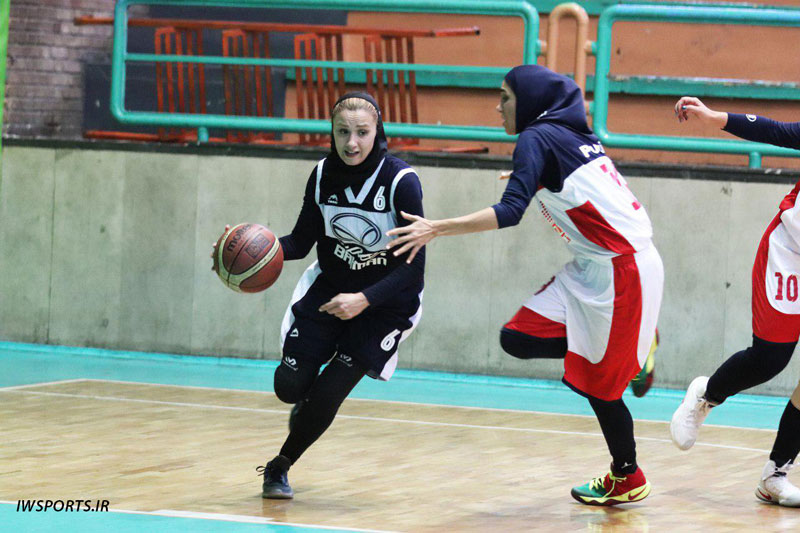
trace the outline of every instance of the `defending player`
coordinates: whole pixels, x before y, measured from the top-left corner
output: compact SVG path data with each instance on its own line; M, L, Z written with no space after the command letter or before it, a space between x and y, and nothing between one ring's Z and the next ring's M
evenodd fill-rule
M294 405L290 419L290 432L278 455L263 467L263 498L293 498L293 492L288 482L287 471L331 424L342 402L365 374L375 379L388 380L396 368L398 344L409 335L420 319L424 269L424 253L407 262L386 251L386 232L400 224L408 224L399 216L400 210L422 216L422 190L418 176L406 163L387 153L387 143L378 105L372 97L364 93L349 93L341 97L332 110L332 132L331 151L313 170L306 186L301 212L291 234L280 238L285 260L304 259L316 243L318 260L309 267L298 282L282 324L282 360L274 374L274 390L280 400Z
M663 286L663 266L659 255L651 241L652 226L643 206L635 198L587 124L581 91L571 79L536 65L516 66L505 76L498 108L508 134L520 133L513 155L514 169L501 201L493 206L462 217L443 220L427 220L419 216L403 214L415 223L388 232L399 237L390 243L398 254L410 251L409 261L416 251L435 237L491 230L516 225L533 198L548 223L576 256L554 278L526 301L518 312L501 330L500 341L504 350L517 358L564 358L564 383L588 399L597 416L613 460L609 473L571 491L573 497L584 504L607 505L643 500L650 492L650 484L637 464L633 420L621 397L628 383L642 369L654 339Z
M674 413L670 427L673 441L680 449L687 450L695 443L700 427L711 409L737 393L770 380L786 367L791 358L800 335L800 303L798 281L800 277L800 204L796 203L800 185L800 180L780 204L778 213L767 228L759 245L752 273L752 314L753 342L750 347L733 355L717 369L711 377L700 376L693 380L680 407ZM774 445L755 491L756 496L761 500L786 506L800 507L800 490L785 477L800 449L800 385L795 390L783 413ZM695 97L683 97L676 103L675 112L680 122L693 117L705 124L716 126L743 139L800 149L800 122L784 123L762 117L713 111Z

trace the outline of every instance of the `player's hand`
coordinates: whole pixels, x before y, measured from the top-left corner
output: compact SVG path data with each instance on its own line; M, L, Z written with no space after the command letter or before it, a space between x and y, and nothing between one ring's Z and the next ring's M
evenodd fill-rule
M365 309L369 306L369 302L363 293L341 293L337 295L328 302L320 307L319 311L333 315L342 320L348 320L357 316Z
M212 242L212 250L210 256L212 259L212 265L211 270L215 272L219 272L219 268L217 254L217 241ZM227 232L231 227L230 225L226 224L223 234L227 233Z
M392 253L396 257L410 251L407 263L411 263L414 258L420 249L438 235L432 221L419 216L405 213L401 211L401 215L407 220L413 221L408 225L395 228L387 232L387 236L397 237L387 244L387 250L401 246Z
M725 126L727 122L727 113L715 111L709 108L699 99L695 97L683 96L675 105L675 113L679 122L688 121L690 117L695 117L701 122L705 124L717 126L721 128Z

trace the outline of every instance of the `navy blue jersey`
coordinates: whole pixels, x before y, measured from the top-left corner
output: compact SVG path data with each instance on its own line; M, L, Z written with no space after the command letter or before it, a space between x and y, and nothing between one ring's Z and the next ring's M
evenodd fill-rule
M781 122L755 115L728 113L728 121L723 129L741 138L752 141L766 143L789 148L800 149L800 122Z
M594 257L636 253L651 246L652 226L645 210L628 188L625 180L605 153L603 146L586 123L585 108L580 88L571 79L536 65L522 65L511 70L505 79L516 95L516 130L519 134L513 156L514 168L500 202L493 206L499 227L504 228L518 223L533 198L546 221L576 255Z
M572 79L537 65L525 65L513 68L506 76L505 80L516 96L516 130L519 134L513 155L514 168L501 201L493 206L500 228L517 225L537 191L543 188L553 193L559 193L563 189L565 180L580 168L605 155L603 147L586 122L585 106L581 91Z
M605 151L598 138L592 133L580 132L556 122L541 122L522 131L517 141L513 156L514 169L501 201L494 206L500 228L516 225L521 219L531 200L539 189L544 188L556 194L562 190L565 181L574 171L597 158L605 156Z
M424 249L419 252L410 265L406 263L406 256L396 257L385 247L390 240L385 234L391 229L409 224L399 212L423 216L421 183L414 170L401 160L388 154L358 191L350 187L324 198L320 196L320 186L325 160L320 161L311 174L306 187L302 209L292 234L280 238L286 260L304 258L316 243L320 271L320 280L342 293L363 292L372 306L396 306L417 300L423 287L424 265Z

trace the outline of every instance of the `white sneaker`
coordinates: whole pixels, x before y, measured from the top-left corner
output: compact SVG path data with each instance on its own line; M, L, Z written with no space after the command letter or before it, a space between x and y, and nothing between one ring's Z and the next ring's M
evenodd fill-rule
M699 429L713 405L704 399L709 377L701 376L694 379L691 383L681 404L673 415L670 426L670 430L673 443L682 450L687 450L693 446L697 438Z
M755 490L755 494L758 499L762 501L783 506L792 507L800 507L800 489L791 483L787 476L787 472L795 466L790 462L778 469L774 461L769 460L764 467L761 478L758 485Z

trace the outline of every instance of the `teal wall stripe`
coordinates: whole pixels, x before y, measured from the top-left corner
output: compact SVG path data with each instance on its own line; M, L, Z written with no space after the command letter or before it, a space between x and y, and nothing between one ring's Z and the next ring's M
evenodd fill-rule
M102 379L184 386L194 386L272 392L272 377L277 361L178 355L0 342L0 387L73 379ZM388 383L365 378L352 393L352 398L483 408L546 412L559 414L592 415L588 402L558 381L448 373L400 369ZM775 429L787 400L779 397L747 395L739 395L728 400L723 408L713 410L707 423L740 427ZM625 398L634 418L641 420L668 421L682 398L683 390L653 389L644 399L634 398L627 392Z

